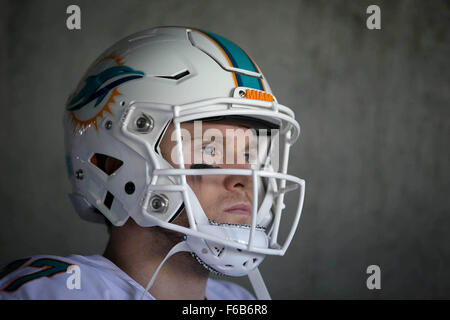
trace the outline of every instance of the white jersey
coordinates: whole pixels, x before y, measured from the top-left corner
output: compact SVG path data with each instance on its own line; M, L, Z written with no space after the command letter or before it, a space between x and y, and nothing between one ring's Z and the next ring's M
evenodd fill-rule
M65 257L46 255L37 255L30 257L16 260L2 266L0 270L0 299L31 299L50 300L54 299L87 300L120 300L141 299L145 289L108 259L100 255L85 256L77 255L72 255ZM226 281L208 279L206 287L206 300L255 300L254 296L239 285ZM147 291L142 299L149 300L156 299Z

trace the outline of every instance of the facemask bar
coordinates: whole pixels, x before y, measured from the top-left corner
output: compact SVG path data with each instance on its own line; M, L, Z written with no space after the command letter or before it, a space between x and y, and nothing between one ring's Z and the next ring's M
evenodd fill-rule
M175 176L177 175L181 177L189 175L245 175L252 176L253 184L253 204L252 221L249 241L245 244L240 244L209 235L196 233L197 227L197 222L190 226L190 229L169 223L159 221L158 225L172 230L177 231L194 236L200 236L217 243L257 253L283 255L290 243L297 227L300 217L303 204L304 194L304 181L294 176L286 175L279 173L259 171L260 170L232 169L160 169L153 172L160 176ZM256 224L256 220L258 215L255 211L257 210L257 191L259 177L280 179L289 181L297 185L300 193L295 219L290 232L284 244L280 247L275 241L271 241L273 249L264 249L256 248L252 246ZM149 188L150 191L172 191L177 190L187 192L188 187L184 188L181 186L160 186L156 185ZM194 221L194 216L187 204L185 204L188 217L191 216ZM281 190L277 193L284 194L288 190ZM283 209L278 205L280 211ZM275 216L281 214L277 212ZM180 188L172 188L174 187L182 187ZM274 225L271 229L275 229Z
M127 130L127 126L130 120L129 111L123 114L121 130L123 134L137 143L145 145L153 170L148 169L148 184L142 204L142 214L159 226L188 235L199 237L232 247L257 253L277 255L283 255L290 243L296 230L302 212L305 185L304 180L286 174L289 150L289 146L300 136L300 126L295 120L292 110L273 101L272 102L235 98L214 98L183 105L173 106L173 121L177 143L179 169L162 169L158 166L153 148L148 141L142 139ZM183 155L180 123L209 117L235 115L276 118L286 125L280 127L280 135L284 135L285 142L281 172L270 172L259 170L235 169L185 169ZM247 244L238 243L200 232L199 233L192 209L188 192L190 189L186 179L186 175L211 175L245 175L252 176L253 188L252 221L249 238ZM271 248L259 248L253 246L253 242L258 214L258 187L260 178L268 178L269 182L276 179L280 180L273 224L272 225ZM163 192L165 191L172 192L177 191L182 193L190 227L188 228L163 221L147 213L148 200L152 192ZM278 231L283 205L284 193L293 190L292 186L286 190L286 180L299 187L299 199L293 225L282 247L277 244ZM180 185L156 185L159 176L178 176ZM225 105L225 108L218 109L211 111L201 111L191 112L206 106L214 106L220 104ZM135 103L135 106L146 106L154 108L157 104L145 103ZM161 106L156 109L167 110L167 105ZM130 106L129 110L134 107Z
M240 98L234 98L228 97L226 98L214 98L177 106L173 106L174 118L174 124L176 122L180 123L205 118L230 115L247 115L259 117L275 118L286 122L288 124L283 128L281 128L281 134L284 134L292 129L293 129L293 134L288 143L293 144L298 138L300 134L300 126L296 120L294 112L288 107L278 104L275 100L272 102ZM210 111L199 111L204 107L214 106L212 105L224 105L226 108L212 110Z

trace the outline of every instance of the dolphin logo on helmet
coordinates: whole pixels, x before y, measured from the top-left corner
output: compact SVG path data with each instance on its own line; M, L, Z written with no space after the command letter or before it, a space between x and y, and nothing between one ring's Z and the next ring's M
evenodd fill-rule
M75 111L80 109L93 100L97 99L95 103L94 108L98 106L100 103L111 90L123 83L135 79L142 78L145 74L141 71L137 71L127 66L113 66L95 75L89 76L85 79L85 85L72 100L68 103L67 110L70 111ZM110 80L121 76L126 76L115 80L103 87L101 86Z

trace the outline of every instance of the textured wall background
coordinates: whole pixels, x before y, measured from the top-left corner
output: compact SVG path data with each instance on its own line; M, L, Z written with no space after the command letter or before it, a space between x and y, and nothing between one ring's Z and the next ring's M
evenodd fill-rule
M306 200L299 231L285 257L268 257L261 268L274 299L362 298L366 299L411 298L450 298L450 209L449 190L450 76L448 58L450 54L450 3L446 1L233 1L8 1L2 0L0 14L0 81L1 106L0 261L38 253L65 255L102 253L107 240L106 228L79 220L68 200L69 184L66 180L61 119L65 100L91 62L107 47L124 36L143 29L160 25L190 25L221 34L242 46L262 68L280 102L294 108L302 126L303 137L292 153L291 172L307 180ZM65 28L66 6L77 3L82 9L82 31L70 31ZM382 30L371 31L366 28L366 7L374 3L381 7ZM381 266L381 290L371 291L366 288L366 267L372 264Z

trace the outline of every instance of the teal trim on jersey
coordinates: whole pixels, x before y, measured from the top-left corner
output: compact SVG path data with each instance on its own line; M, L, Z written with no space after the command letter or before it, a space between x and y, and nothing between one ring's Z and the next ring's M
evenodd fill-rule
M250 71L258 73L257 68L247 54L240 48L235 44L229 40L219 35L209 32L201 30L203 32L213 39L224 51L227 55L231 62L233 67ZM264 91L262 83L260 78L250 76L241 74L235 72L236 79L238 83L238 86L253 88L259 90Z
M42 258L37 260L36 260L28 265L29 267L42 268L41 270L36 272L19 277L15 279L6 286L6 287L1 290L7 292L12 292L18 289L22 286L28 282L35 280L42 277L51 277L59 273L66 272L68 268L71 264L59 260L48 258Z
M25 258L23 259L16 260L3 267L2 270L0 272L0 280L9 274L15 271L32 258Z

